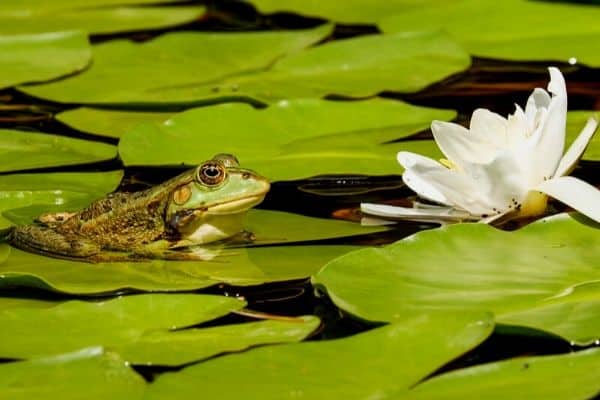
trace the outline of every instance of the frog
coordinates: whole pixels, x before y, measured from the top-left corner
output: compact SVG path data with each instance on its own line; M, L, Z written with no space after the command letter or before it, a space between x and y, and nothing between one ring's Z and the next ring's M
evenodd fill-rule
M215 253L206 249L216 249L227 243L252 242L254 236L242 228L247 211L262 202L270 188L270 183L266 178L249 169L242 168L235 156L228 154L219 154L163 183L138 192L115 192L95 201L80 211L42 214L31 224L12 227L6 236L9 243L19 249L52 257L90 262L133 261L152 259L181 260L208 260L213 258Z

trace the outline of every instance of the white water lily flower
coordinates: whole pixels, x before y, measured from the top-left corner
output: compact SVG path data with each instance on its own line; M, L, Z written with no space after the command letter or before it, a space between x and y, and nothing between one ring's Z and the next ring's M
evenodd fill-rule
M564 203L600 223L600 191L582 180L567 176L576 165L596 130L599 121L591 117L577 138L564 155L567 108L567 96L564 78L557 68L551 67L548 92L537 87L530 96L524 110L517 105L515 113L506 119L486 109L476 109L472 116L469 130L455 123L434 121L431 126L435 141L447 159L439 162L420 155L408 152L398 152L398 161L405 169L403 181L421 197L441 205L409 208L372 204L361 204L363 213L387 218L438 221L480 220L490 222L497 219L540 215L545 211L548 195Z

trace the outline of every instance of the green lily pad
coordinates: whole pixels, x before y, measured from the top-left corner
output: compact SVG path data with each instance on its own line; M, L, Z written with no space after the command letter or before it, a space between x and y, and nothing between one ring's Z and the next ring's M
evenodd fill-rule
M0 244L0 287L22 286L75 294L95 294L130 289L145 291L188 291L207 287L222 283L242 286L306 278L314 273L329 260L356 248L355 246L282 246L233 249L211 261L173 261L155 260L144 262L121 262L90 264L83 262L61 260L24 252L10 247L6 244Z
M351 24L364 24L375 23L384 17L398 13L405 12L415 7L421 7L428 2L421 0L390 0L384 1L362 0L346 0L342 7L338 1L334 0L309 1L303 0L288 0L284 2L276 0L251 0L250 2L262 13L291 12L299 13L311 17L319 17L329 19L340 23Z
M56 0L49 2L45 0L4 0L0 5L0 10L7 12L11 11L29 9L57 10L74 9L106 8L112 6L135 5L148 5L162 3L162 4L179 2L181 0L94 0L93 2L83 3L79 0Z
M499 2L488 0L464 0L444 3L434 2L410 9L381 20L378 26L386 32L409 32L426 29L446 31L466 48L471 54L482 57L516 60L554 60L564 62L574 60L595 67L600 66L600 54L595 46L589 44L600 42L600 27L597 22L600 18L600 8L592 6L573 3L519 0L510 0Z
M396 101L377 99L353 102L337 102L313 99L301 99L280 102L263 110L258 110L244 104L227 104L190 110L176 115L161 125L149 124L141 125L123 136L119 145L119 152L126 165L164 165L186 163L194 166L220 152L228 152L236 155L246 167L254 169L273 180L293 179L328 173L350 173L379 174L402 173L395 159L399 149L434 154L438 151L433 141L409 141L384 145L388 141L405 137L428 128L432 119L449 120L455 116L455 112L414 106Z
M569 111L567 118L567 129L566 144L567 146L574 141L584 127L587 120L593 116L599 118L598 111ZM597 132L589 143L587 148L583 155L582 159L592 161L600 161L600 134Z
M114 190L121 180L123 175L123 171L109 171L111 172L87 173L50 173L5 175L0 177L0 229L6 228L11 225L29 223L36 217L45 212L81 209L94 200Z
M136 43L126 40L115 40L94 47L94 63L86 72L70 79L45 85L21 87L21 90L32 95L61 102L107 104L119 103L150 104L179 103L191 103L201 100L196 96L188 96L189 87L208 83L212 86L226 77L238 74L244 75L267 68L278 59L288 54L296 52L321 40L331 32L332 26L325 25L314 29L284 32L212 33L183 32L166 34L145 43ZM211 91L213 97L223 96ZM237 95L228 92L229 97ZM203 56L198 56L200 50Z
M117 350L130 346L143 336L162 332L162 342L168 342L168 331L194 325L217 318L244 307L246 302L231 297L189 294L148 294L146 295L125 296L101 302L87 302L75 300L59 303L50 308L24 307L0 308L0 319L4 328L1 334L0 357L9 358L28 358L46 355L65 353L92 346L100 346ZM154 346L161 346L160 339ZM40 326L45 327L40 333ZM143 344L149 345L146 339Z
M474 347L489 335L493 327L493 322L488 314L424 314L400 324L394 324L342 339L258 348L244 353L231 355L192 366L176 373L165 373L148 387L146 399L192 398L200 391L205 398L238 399L251 393L253 398L268 399L296 399L300 396L309 399L339 398L350 399L383 398L399 390L410 387L444 364ZM248 373L259 367L261 373Z
M0 392L4 398L14 400L24 400L50 398L58 398L68 400L73 400L83 398L91 400L99 399L130 400L141 399L146 387L144 380L132 370L128 366L117 354L104 352L102 348L94 347L72 353L20 362L0 364Z
M112 159L116 156L116 147L111 145L49 134L5 129L0 129L0 172L68 165Z
M221 326L197 329L189 329L172 332L155 331L144 335L131 344L119 348L119 352L129 363L138 365L142 364L149 365L177 366L204 359L220 354L244 350L252 346L260 345L297 342L303 340L319 326L320 321L317 317L305 316L286 320L273 320Z
M61 5L36 7L37 5L28 3L11 6L0 6L0 34L5 35L50 32L69 30L78 30L93 34L104 34L129 31L164 28L187 23L199 18L204 14L205 8L198 6L176 7L85 7L71 8L66 6L61 9ZM49 58L44 59L47 63Z
M0 35L0 89L30 82L40 82L75 73L83 69L90 63L92 55L87 36L80 32L54 32L45 34L31 35Z
M569 354L549 356L526 357L481 365L454 371L435 377L420 384L401 397L408 400L425 399L429 400L444 399L468 399L484 397L489 400L514 398L523 399L565 400L581 400L594 398L600 391L600 382L597 377L600 366L600 349L590 349Z
M59 102L91 104L161 105L168 104L203 104L236 100L265 103L291 98L317 97L332 94L360 97L370 96L384 90L407 92L417 91L439 80L468 67L471 59L459 46L441 33L424 32L407 34L375 35L328 42L322 45L302 50L329 35L332 26L327 25L307 31L214 34L200 33L172 33L142 44L120 41L105 43L94 48L94 63L86 72L68 80L41 85L22 87L21 90L31 95ZM197 49L203 49L203 58L196 57Z
M85 132L110 137L119 138L140 124L145 123L153 123L158 124L167 120L174 113L170 112L139 112L97 109L84 107L74 109L65 111L57 114L55 118L59 121L73 128Z
M379 321L389 321L432 309L488 310L494 312L498 322L518 322L522 325L555 333L577 343L587 343L593 338L600 338L599 307L580 307L577 315L565 314L565 308L557 305L583 301L574 288L600 279L599 252L589 251L600 244L600 228L589 221L578 221L582 217L562 214L538 221L514 232L504 232L482 224L460 224L422 232L383 248L369 248L347 254L329 263L313 277L313 283L324 287L337 305L348 312L362 318ZM591 291L585 301L600 301L600 291ZM559 330L555 321L558 316L564 319Z

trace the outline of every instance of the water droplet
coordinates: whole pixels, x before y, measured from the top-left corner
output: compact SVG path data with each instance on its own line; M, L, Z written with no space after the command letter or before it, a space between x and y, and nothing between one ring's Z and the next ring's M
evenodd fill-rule
M568 63L571 65L573 65L577 64L578 61L577 58L573 57L571 57L568 59Z

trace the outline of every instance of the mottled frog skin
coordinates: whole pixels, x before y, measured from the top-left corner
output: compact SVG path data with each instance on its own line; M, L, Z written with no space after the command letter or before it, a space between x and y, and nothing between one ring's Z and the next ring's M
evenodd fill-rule
M236 158L230 155L222 154L162 184L143 191L131 193L114 193L94 202L80 212L45 214L40 216L34 224L14 227L7 236L9 242L17 248L54 257L81 260L91 262L120 261L131 261L155 258L179 260L204 260L212 257L201 248L208 243L219 243L241 238L246 239L250 237L243 230L243 220L248 210L262 201L270 188L268 180L250 170L241 168Z

